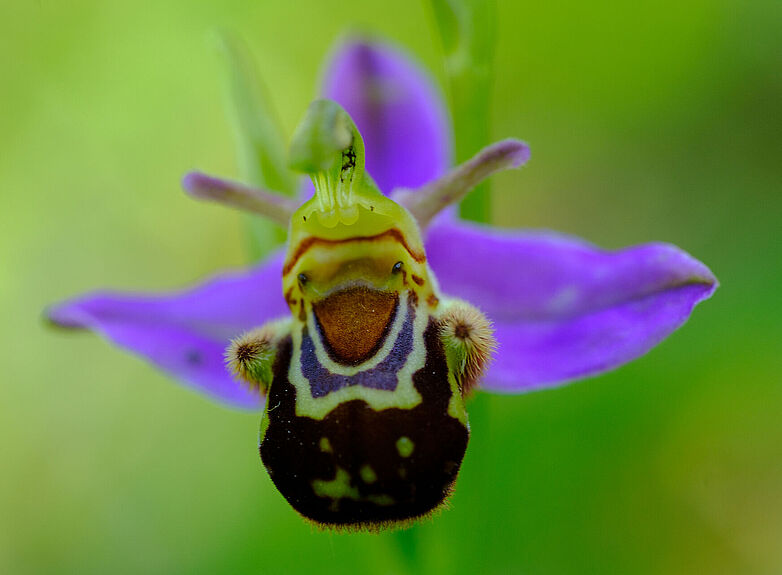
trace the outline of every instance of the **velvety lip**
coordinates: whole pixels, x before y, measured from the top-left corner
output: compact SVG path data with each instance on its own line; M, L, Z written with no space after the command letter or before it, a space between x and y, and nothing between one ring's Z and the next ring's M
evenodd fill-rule
M377 351L382 344L393 323L399 303L398 293L371 289L365 286L357 286L338 291L313 305L313 309L321 336L329 353L335 361L353 365L363 362Z

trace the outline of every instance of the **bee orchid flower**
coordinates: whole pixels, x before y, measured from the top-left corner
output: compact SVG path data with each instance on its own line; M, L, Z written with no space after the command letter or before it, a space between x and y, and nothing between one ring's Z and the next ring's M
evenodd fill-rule
M47 315L58 326L91 330L217 401L240 408L262 409L267 393L277 415L265 414L260 453L277 487L301 514L321 524L374 526L423 516L444 501L455 479L469 433L462 399L471 388L503 393L520 393L559 385L609 371L648 352L687 320L695 305L712 295L718 282L706 266L672 244L654 243L609 252L574 237L543 231L504 230L459 220L452 207L493 172L522 166L530 158L527 144L513 139L492 144L458 167L450 168L451 144L448 116L436 90L423 71L397 49L378 42L350 41L340 46L327 69L321 100L315 102L291 142L290 166L309 175L316 192L305 204L267 190L195 172L184 177L183 186L190 195L253 212L289 227L288 246L248 270L222 273L195 287L167 294L91 293L51 307ZM283 445L285 432L314 452L292 454ZM345 421L367 421L360 438L345 435ZM301 468L301 461L318 462L326 471ZM332 419L337 411L344 418L341 431Z

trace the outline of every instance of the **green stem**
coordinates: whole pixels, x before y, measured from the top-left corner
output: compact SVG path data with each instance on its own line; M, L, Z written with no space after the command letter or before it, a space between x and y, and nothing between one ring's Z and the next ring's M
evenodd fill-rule
M457 164L464 162L490 143L490 101L496 27L496 0L431 0L430 5L442 40L450 105L454 126L455 156ZM465 219L487 223L491 222L491 194L489 182L485 182L474 189L460 204L460 215Z
M423 565L421 561L420 534L420 530L416 525L409 528L396 531L392 534L404 563L408 573L414 575L424 572Z
M454 123L456 165L467 160L484 147L490 143L490 80L487 69L476 70L473 66L463 70L457 69L452 72L450 97ZM482 182L460 203L460 213L463 218L486 223L491 222L491 191L489 182Z

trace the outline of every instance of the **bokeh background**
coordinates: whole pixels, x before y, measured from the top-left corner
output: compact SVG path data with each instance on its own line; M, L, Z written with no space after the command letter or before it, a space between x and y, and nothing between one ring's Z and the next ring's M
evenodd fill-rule
M774 0L537 2L500 1L492 132L495 138L518 136L532 143L533 161L524 169L494 179L494 214L497 225L555 228L612 248L654 240L672 241L711 266L723 284L713 299L697 308L690 323L642 359L608 375L559 389L512 397L481 394L472 402L473 437L450 511L404 535L344 535L312 531L276 493L256 453L259 415L219 407L91 335L53 332L40 319L45 305L95 287L166 289L187 285L217 270L248 261L239 215L188 200L179 190L180 175L195 167L234 178L239 175L212 37L215 29L233 29L249 41L288 136L316 91L321 61L339 35L349 29L369 30L404 45L442 82L441 53L428 11L420 0L387 2L245 1L106 2L102 0L4 0L0 6L0 539L0 573L349 573L353 572L771 574L782 572L782 193L782 44L780 3Z

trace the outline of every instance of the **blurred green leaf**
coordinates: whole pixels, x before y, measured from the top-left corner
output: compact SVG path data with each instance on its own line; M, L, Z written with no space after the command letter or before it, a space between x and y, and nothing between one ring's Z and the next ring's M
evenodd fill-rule
M496 5L494 0L430 0L433 15L442 42L450 105L454 126L456 163L460 163L470 158L479 150L490 143L490 122L489 111L496 31ZM476 221L489 222L491 214L490 189L488 183L483 183L465 198L460 207L462 217Z
M285 158L285 145L277 119L255 64L247 46L237 37L224 33L219 36L221 51L225 61L227 94L231 111L231 118L236 136L241 175L243 179L259 187L279 192L292 197L296 191L296 176L288 170ZM246 222L252 259L257 260L269 253L273 248L285 241L286 231L276 224L255 216L246 215Z

